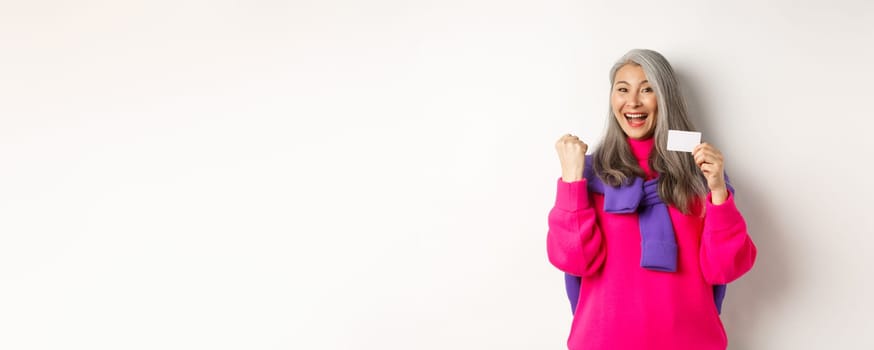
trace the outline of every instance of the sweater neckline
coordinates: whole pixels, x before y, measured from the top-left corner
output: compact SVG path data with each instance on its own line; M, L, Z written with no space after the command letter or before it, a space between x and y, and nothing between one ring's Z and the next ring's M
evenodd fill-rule
M647 162L652 151L654 144L654 136L646 139L635 139L628 137L627 140L632 152L638 161Z

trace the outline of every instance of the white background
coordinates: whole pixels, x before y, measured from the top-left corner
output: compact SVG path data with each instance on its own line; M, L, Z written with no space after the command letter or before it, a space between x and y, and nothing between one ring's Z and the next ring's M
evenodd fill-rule
M2 1L0 18L0 349L562 349L572 321L560 272L548 264L545 247L546 221L560 171L552 143L564 132L574 132L594 146L605 127L610 65L631 47L661 51L676 67L703 138L722 149L760 257L752 272L730 286L723 316L732 349L871 349L874 222L871 179L874 73L874 3L867 1L584 1L442 0L438 1Z

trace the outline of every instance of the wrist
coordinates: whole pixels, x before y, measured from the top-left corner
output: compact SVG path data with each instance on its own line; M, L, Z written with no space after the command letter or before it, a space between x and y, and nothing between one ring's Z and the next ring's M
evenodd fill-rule
M720 184L716 184L708 186L711 191L726 191L727 189L725 182L721 182Z
M582 180L583 176L583 171L582 167L578 168L576 166L571 169L563 169L562 174L562 180L565 182L573 182Z
M718 188L714 190L711 190L710 195L711 203L715 205L721 205L727 200L728 196L728 191L723 184L722 188Z
M562 181L569 183L578 181L582 180L582 176L577 174L572 174L574 175L569 174L567 175L563 174L562 177Z

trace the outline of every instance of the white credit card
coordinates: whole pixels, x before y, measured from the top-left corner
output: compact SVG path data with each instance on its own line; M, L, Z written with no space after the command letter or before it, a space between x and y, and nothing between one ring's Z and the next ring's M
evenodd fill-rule
M667 150L671 151L692 152L695 146L701 143L701 133L697 132L673 130L669 130L668 133L667 146Z

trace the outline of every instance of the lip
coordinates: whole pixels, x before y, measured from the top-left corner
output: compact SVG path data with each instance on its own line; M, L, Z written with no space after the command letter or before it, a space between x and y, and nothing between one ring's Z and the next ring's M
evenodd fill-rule
M649 114L645 112L626 112L622 114L624 118L625 116L626 124L631 128L641 128L646 124L646 120L649 118ZM628 118L627 115L644 115L647 117L635 119Z
M646 122L646 118L643 119L638 121L639 120L632 120L626 119L626 122L629 127L634 128L639 128L644 126Z

